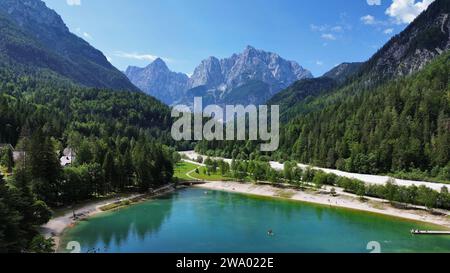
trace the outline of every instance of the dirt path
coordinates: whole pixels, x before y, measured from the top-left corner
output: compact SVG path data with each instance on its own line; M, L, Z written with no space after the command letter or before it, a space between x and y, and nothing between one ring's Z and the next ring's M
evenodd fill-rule
M205 166L205 164L203 164L190 160L183 159L182 161L185 162L193 164L199 166L199 167L186 173L185 175L191 179L195 181L200 181L200 179L198 179L190 175L193 173L201 167Z
M323 168L315 167L303 164L298 164L298 166L304 169L309 167L316 170L320 170L326 173L330 173L334 174L338 176L345 177L353 179L357 179L365 183L371 184L375 184L384 185L389 181L393 179L397 185L404 186L410 186L414 185L418 187L422 186L422 185L437 191L441 191L442 187L446 187L450 190L450 185L446 184L429 182L423 181L414 181L410 180L398 179L392 178L388 176L362 174L346 172L332 169ZM191 159L195 159L201 155L193 151L181 152L184 155ZM284 164L277 162L271 161L270 164L273 169L280 170L284 170ZM210 157L213 159L221 159L230 164L232 160L223 158L215 157Z

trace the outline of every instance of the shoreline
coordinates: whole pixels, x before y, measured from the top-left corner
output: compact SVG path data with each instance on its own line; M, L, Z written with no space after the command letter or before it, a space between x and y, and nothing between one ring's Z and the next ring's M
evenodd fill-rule
M73 227L81 221L103 213L114 211L136 204L143 202L167 193L173 192L175 189L173 185L169 185L156 190L155 190L153 194L132 194L126 197L120 198L112 198L104 200L92 202L76 209L75 211L77 218L73 219L73 211L69 211L60 216L51 219L45 224L41 226L41 234L46 238L52 238L54 241L54 251L57 252L60 246L60 240L66 229ZM120 205L108 210L102 210L101 208L109 205L123 203L121 202L136 200L138 200L127 205Z
M336 208L340 208L366 212L398 218L428 224L435 225L445 229L450 230L450 219L449 212L445 215L439 216L418 208L404 209L395 208L386 201L380 199L370 198L365 201L360 201L358 197L339 192L337 196L332 196L328 194L314 193L304 191L289 189L282 189L267 185L261 185L250 183L228 182L217 181L193 186L196 188L211 190L215 190L266 197L275 198L320 205Z
M434 215L429 212L419 208L401 209L393 207L385 200L370 198L363 202L357 197L353 195L338 191L336 196L331 196L330 194L299 190L278 188L270 185L234 182L214 181L192 186L194 188L209 190L221 191L265 197L312 204L320 205L331 208L339 208L365 212L397 218L410 221L437 226L443 229L450 230L450 211L445 215ZM66 229L71 228L81 221L88 219L99 214L117 210L149 200L152 198L172 192L177 189L172 187L170 190L162 190L153 195L147 194L133 194L124 198L119 198L104 200L85 205L75 211L79 218L73 220L73 212L70 211L61 216L53 218L46 224L41 227L41 233L47 238L53 238L55 244L54 248L56 253L60 246L60 240ZM102 207L121 202L134 200L132 199L140 199L127 205L119 206L109 210L101 210Z
M310 168L314 170L319 170L324 172L328 174L334 174L338 176L347 178L360 180L366 184L385 185L390 179L394 179L396 184L402 186L410 186L414 185L418 187L423 185L427 187L436 191L441 191L442 187L447 187L450 191L450 184L446 184L434 182L422 181L416 181L404 179L400 179L383 175L377 175L365 174L353 173L332 169L324 168L303 164L298 164L297 166L303 169ZM181 154L193 161L200 156L206 159L208 156L200 154L194 151L185 151L183 152L178 152ZM279 171L284 169L284 164L278 163L280 162L270 161L269 163L271 168ZM223 160L231 165L232 159L211 156L210 158L214 160Z

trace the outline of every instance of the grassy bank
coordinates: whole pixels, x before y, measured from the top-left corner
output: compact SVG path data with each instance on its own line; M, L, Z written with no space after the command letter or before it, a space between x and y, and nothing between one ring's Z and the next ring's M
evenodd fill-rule
M176 165L174 172L174 177L182 181L187 181L195 179L199 180L208 181L235 181L236 179L230 176L226 175L222 175L220 171L210 172L207 167L188 162L181 162ZM244 181L250 181L250 178L244 178Z
M207 181L229 181L234 180L230 177L225 176L218 172L208 172L207 167L200 167L199 169L198 167L198 172L196 171L192 173L191 172L191 176L197 179Z
M174 177L182 181L191 180L193 180L187 174L192 171L200 167L199 166L192 163L186 162L180 162L176 164L174 172Z

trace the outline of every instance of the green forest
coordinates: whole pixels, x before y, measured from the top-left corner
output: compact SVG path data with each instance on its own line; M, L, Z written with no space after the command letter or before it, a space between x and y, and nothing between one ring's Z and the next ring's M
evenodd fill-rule
M351 83L329 94L308 100L295 107L301 110L297 117L292 119L281 128L280 149L273 154L259 154L257 143L247 142L200 142L195 149L204 154L240 159L252 159L265 156L278 161L294 160L322 167L335 168L346 171L371 174L392 173L401 178L427 179L445 182L450 181L450 54L447 53L434 61L421 71L415 74L388 82L375 87L364 87L364 78L356 79Z
M184 170L174 170L181 157L177 151L193 150L210 157L233 158L232 164L206 158L203 166L194 170L202 180L206 176L270 184L298 189L321 189L323 186L338 187L363 199L368 197L382 198L397 204L410 204L433 208L450 209L450 195L446 186L438 192L424 186L399 187L392 180L385 185L372 185L356 180L324 173L310 168L303 169L297 163L302 163L356 173L385 174L398 178L450 183L450 52L448 52L448 31L442 29L448 17L450 1L434 1L429 10L421 15L402 32L395 36L360 68L350 69L350 74L339 79L325 77L298 81L271 99L268 84L255 80L240 86L221 99L228 103L281 104L280 149L272 153L261 153L258 141L174 141L170 135L173 121L170 107L138 90L122 73L110 64L104 54L70 32L60 20L50 27L42 24L43 9L34 14L33 20L22 20L30 17L7 5L17 1L0 2L0 253L52 253L54 245L52 239L45 239L38 231L54 214L55 209L68 208L87 201L113 198L125 193L147 193L179 179L192 179ZM206 85L187 90L187 95L204 95L204 106L215 98ZM419 69L409 62L425 63L423 59L430 60L432 56L440 55L418 72L408 74ZM269 160L284 163L284 170L278 171L270 167ZM399 59L391 58L395 48L403 51ZM420 58L416 53L426 49L430 58ZM27 1L21 12L30 11ZM263 92L252 94L256 89Z
M380 198L389 201L394 205L405 207L411 205L417 205L424 206L431 209L435 208L450 209L450 196L447 187L442 187L440 192L431 189L424 186L400 186L395 184L395 181L388 181L387 185L366 184L360 180L341 177L334 174L328 174L322 171L309 168L304 169L298 166L297 162L291 161L286 161L283 170L276 170L272 168L268 162L253 160L233 160L230 165L222 160L213 160L206 158L203 162L205 165L205 173L206 177L214 177L219 175L225 178L243 182L270 183L280 188L286 188L286 186L301 190L319 190L326 186L337 187L341 188L346 192L357 195L363 201L368 197ZM336 193L336 191L333 187L330 191Z
M172 181L173 166L178 157L170 136L170 127L171 121L169 108L153 98L137 92L125 92L78 87L42 72L32 76L22 76L2 68L0 72L0 131L0 165L5 167L0 186L0 252L42 252L51 250L52 243L38 234L37 227L47 222L52 214L50 208L72 205L77 202L123 192L144 192ZM65 148L71 148L76 155L75 160L70 166L63 168L59 161ZM14 152L20 156L14 160Z

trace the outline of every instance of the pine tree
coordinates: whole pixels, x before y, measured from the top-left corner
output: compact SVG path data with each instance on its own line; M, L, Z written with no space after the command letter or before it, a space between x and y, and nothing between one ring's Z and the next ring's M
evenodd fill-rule
M108 151L105 157L102 168L103 168L104 176L104 182L103 186L102 193L108 193L110 192L113 185L115 186L113 182L116 181L116 176L114 159L111 152L109 151Z
M31 137L29 148L27 152L29 159L29 163L24 167L29 170L33 184L33 189L39 198L49 204L58 204L58 196L60 191L62 170L61 166L56 154L52 143L49 137L46 137L41 130L37 130Z
M13 252L18 252L22 250L26 242L24 242L23 233L20 226L22 219L21 213L17 210L14 198L15 194L9 190L5 183L1 174L0 175L0 253Z

